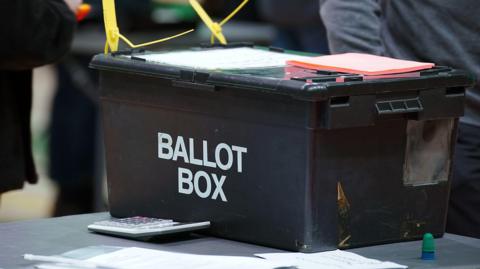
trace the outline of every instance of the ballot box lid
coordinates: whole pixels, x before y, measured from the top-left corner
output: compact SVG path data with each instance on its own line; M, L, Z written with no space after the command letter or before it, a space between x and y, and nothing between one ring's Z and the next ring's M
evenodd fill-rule
M247 57L256 57L254 61L243 59L243 55L234 49L249 49L248 53L268 52L275 56L275 60L290 60L298 57L315 55L299 52L285 51L280 49L245 45L225 46L197 47L186 50L155 52L140 50L131 50L95 55L89 66L102 71L109 71L144 76L155 77L171 80L173 85L195 89L217 91L224 87L261 92L265 94L279 94L307 100L325 100L333 97L355 95L376 94L425 90L443 88L455 92L456 88L463 89L474 84L475 80L471 73L444 66L436 66L430 69L420 71L396 74L371 76L331 71L323 71L307 69L286 64L276 65L270 59L265 59L264 54L244 56ZM194 52L194 54L185 54L185 52ZM164 62L163 56L168 56Z

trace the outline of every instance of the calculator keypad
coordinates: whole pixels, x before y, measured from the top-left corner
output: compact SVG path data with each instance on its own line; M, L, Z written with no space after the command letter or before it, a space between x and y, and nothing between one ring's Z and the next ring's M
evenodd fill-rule
M171 219L164 219L143 217L137 216L138 217L120 218L112 218L105 220L96 222L88 226L89 230L100 233L126 237L129 238L140 238L144 237L147 238L152 236L178 233L198 230L207 228L211 225L209 221L197 222L178 222Z
M172 226L179 223L169 219L163 219L143 217L129 217L131 218L113 219L97 222L95 222L95 225L99 225L103 226L112 227L126 228L135 229L152 229L170 226Z

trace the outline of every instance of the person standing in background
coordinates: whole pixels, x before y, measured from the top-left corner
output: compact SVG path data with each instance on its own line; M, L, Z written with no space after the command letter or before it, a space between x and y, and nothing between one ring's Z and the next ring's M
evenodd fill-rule
M314 53L326 54L329 53L326 32L318 13L319 4L318 0L303 0L299 1L283 0L257 0L256 3L261 18L273 24L276 28L276 36L272 45L278 47L286 49L304 51Z
M88 68L89 62L94 55L103 49L103 46L92 49L92 45L96 43L93 39L97 32L104 27L103 23L102 0L84 0L83 3L90 5L92 10L89 14L78 26L71 50L56 66L58 81L52 106L51 117L49 129L48 168L50 177L57 187L57 195L52 213L54 217L69 215L90 213L105 210L102 192L103 160L99 114L98 74L95 70ZM115 0L115 6L118 22L122 30L128 33L141 29L152 32L164 30L157 25L157 29L148 29L156 25L151 20L154 3L150 0ZM87 43L91 47L84 47Z
M422 0L384 1L372 0L320 0L320 14L327 30L331 53L360 52L403 59L432 62L470 71L477 76L480 74L480 23L478 19L478 0ZM478 82L475 87L467 90L465 116L460 119L458 138L454 160L454 167L447 221L447 232L480 238L480 86Z
M37 177L31 151L30 116L32 97L32 68L55 62L67 52L71 43L76 23L75 12L82 0L0 0L0 9L4 12L0 18L1 25L0 30L0 50L2 54L0 61L0 193L22 188L25 182L36 183Z

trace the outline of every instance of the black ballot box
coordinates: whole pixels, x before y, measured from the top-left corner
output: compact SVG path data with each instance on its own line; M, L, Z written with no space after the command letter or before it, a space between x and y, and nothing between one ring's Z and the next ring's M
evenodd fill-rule
M441 66L423 71L383 76L364 76L345 73L309 70L283 64L286 59L300 56L264 47L224 47L196 48L181 52L164 52L126 51L94 57L90 66L99 70L110 214L115 217L147 216L187 221L211 221L211 227L207 232L212 235L289 250L312 252L417 239L427 231L441 237L444 232L458 117L463 114L465 88L473 84L473 78L465 72Z

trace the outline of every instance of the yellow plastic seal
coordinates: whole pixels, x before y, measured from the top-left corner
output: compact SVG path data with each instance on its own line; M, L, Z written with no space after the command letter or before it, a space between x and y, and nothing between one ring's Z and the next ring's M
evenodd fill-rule
M194 31L194 29L191 29L173 36L168 37L149 42L139 44L135 45L133 43L120 33L120 31L117 25L116 13L115 4L114 0L102 0L103 12L104 18L104 22L106 38L106 42L104 52L106 55L109 51L113 52L117 51L119 42L120 39L132 48L137 48L151 45L159 43L179 37Z
M113 52L118 50L119 34L119 30L117 24L114 0L102 0L104 20L106 38L105 53L108 53L108 49Z
M224 19L219 23L213 21L200 4L197 0L189 0L190 5L191 5L201 19L212 33L211 38L211 44L214 44L216 38L221 44L226 45L227 41L222 31L222 26L227 22L234 16L247 4L249 0L245 0L238 6Z

